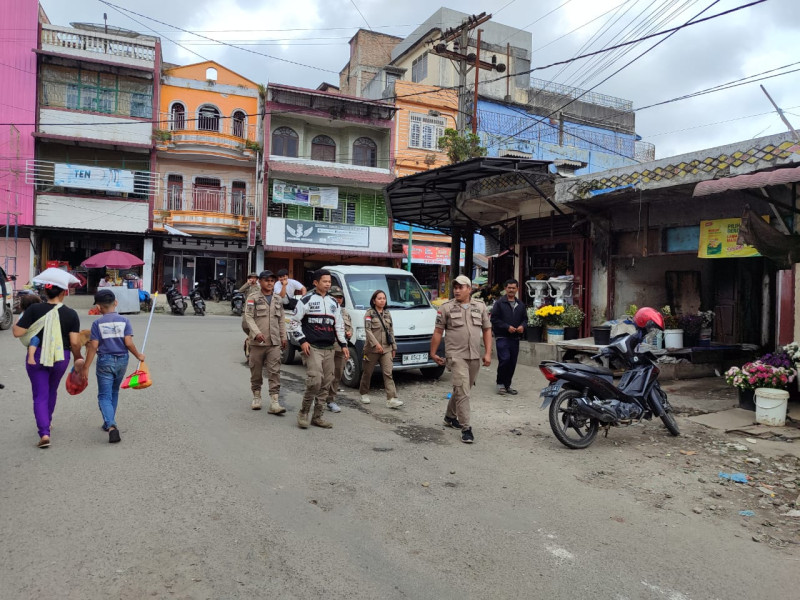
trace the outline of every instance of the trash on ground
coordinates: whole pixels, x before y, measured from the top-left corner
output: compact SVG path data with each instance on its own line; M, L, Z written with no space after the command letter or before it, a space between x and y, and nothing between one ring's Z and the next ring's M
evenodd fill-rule
M698 453L696 451L686 450L679 450L680 454L690 456L695 455Z
M743 473L728 473L720 472L719 475L720 478L730 480L737 483L747 483L748 480L746 475Z
M753 517L755 516L755 512L751 510L741 510L740 512L739 510L739 515L747 517Z

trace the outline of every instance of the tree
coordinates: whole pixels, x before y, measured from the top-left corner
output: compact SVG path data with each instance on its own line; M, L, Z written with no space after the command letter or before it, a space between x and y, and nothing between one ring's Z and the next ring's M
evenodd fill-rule
M459 134L456 130L448 128L444 130L444 135L439 138L438 143L439 147L446 152L450 161L451 165L472 158L486 156L488 150L480 145L480 139L477 135L470 133L463 135Z

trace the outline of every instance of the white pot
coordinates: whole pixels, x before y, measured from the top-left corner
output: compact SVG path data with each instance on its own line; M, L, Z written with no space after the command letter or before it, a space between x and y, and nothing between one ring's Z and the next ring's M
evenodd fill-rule
M683 329L666 329L664 332L664 345L666 349L679 349L683 348Z

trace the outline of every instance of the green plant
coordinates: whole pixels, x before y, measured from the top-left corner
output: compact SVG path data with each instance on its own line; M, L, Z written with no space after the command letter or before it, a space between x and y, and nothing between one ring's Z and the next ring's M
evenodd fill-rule
M677 316L672 314L671 309L669 305L666 305L659 310L664 318L665 329L678 329L678 321Z
M486 156L487 152L487 148L480 146L480 139L477 135L470 133L463 135L459 134L456 130L448 128L444 130L444 135L438 139L438 146L447 153L450 163L454 164L472 158Z
M634 304L630 304L627 309L625 313L626 315L631 317L635 316L635 315L638 310L638 306Z
M535 311L535 314L542 319L546 326L563 326L563 314L565 309L564 306L544 305Z
M562 317L562 322L565 327L580 327L585 317L585 315L581 308L576 305L566 305Z
M162 142L166 142L172 140L172 135L171 131L167 130L158 129L154 131L153 136L156 141Z
M531 327L541 327L543 324L542 318L536 314L536 309L533 305L527 308L528 326Z
M257 142L249 140L245 140L245 148L253 151L261 155L263 149L261 145Z

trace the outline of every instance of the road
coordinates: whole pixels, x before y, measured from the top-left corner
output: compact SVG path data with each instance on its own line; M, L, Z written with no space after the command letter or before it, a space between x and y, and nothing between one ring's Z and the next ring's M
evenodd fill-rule
M494 368L482 369L474 412L475 445L462 445L458 432L441 426L450 374L434 384L410 373L399 377L399 391L407 406L395 412L376 402L363 408L349 389L340 414L325 413L335 428L299 430L295 422L303 386L303 367L285 367L282 400L289 410L284 418L249 410L249 374L242 361L242 332L236 318L156 315L146 350L155 384L145 391L122 391L118 416L123 443L110 445L101 429L94 377L85 393L71 398L61 387L50 449L38 450L28 382L23 366L24 348L6 332L0 332L0 398L3 408L0 426L0 596L5 599L94 598L512 598L707 599L796 597L798 546L778 547L752 541L751 531L735 518L691 511L702 495L695 470L670 465L670 452L698 437L671 439L658 423L616 432L585 451L567 451L550 436L536 397L543 380L518 381L523 393L512 399L489 394ZM664 488L674 491L656 509L648 495ZM147 317L132 316L140 340ZM711 462L706 470L713 478L721 465ZM93 319L81 314L84 328Z

